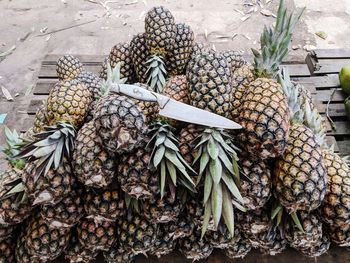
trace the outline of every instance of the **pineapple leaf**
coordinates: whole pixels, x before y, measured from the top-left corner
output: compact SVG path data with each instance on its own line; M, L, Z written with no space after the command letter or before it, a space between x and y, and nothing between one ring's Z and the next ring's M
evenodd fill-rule
M276 208L272 210L271 217L271 219L275 219L275 218L282 209L283 211L283 209L282 205L279 204Z
M164 195L165 184L166 176L166 167L164 159L161 163L160 175L161 175L160 179L161 187L160 186L161 192L161 196L163 199Z
M243 198L240 193L240 192L235 183L233 179L230 177L224 172L223 171L222 178L227 187L234 197L238 199L238 201L244 204L244 202Z
M223 209L222 214L226 225L232 237L234 236L234 214L231 196L230 195L225 186L222 187L223 205Z
M219 183L221 179L222 173L222 167L220 161L217 159L213 159L215 160L210 160L209 165L210 174L211 174L213 181L214 185L220 184Z
M292 212L291 215L291 216L293 220L293 221L299 230L303 233L305 233L301 223L296 212Z
M207 230L211 216L212 212L212 206L210 200L207 200L209 201L205 203L204 208L204 214L202 228L201 239L203 238Z
M203 203L206 203L208 200L210 196L213 184L213 183L212 179L210 175L208 175L205 177L204 188L204 196Z
M246 208L241 205L241 204L236 201L236 200L233 199L231 200L233 205L238 209L243 212L245 212L248 210Z
M222 213L222 186L220 183L216 185L214 183L211 196L211 202L213 215L214 223L215 227L218 227L221 217Z
M154 167L158 167L159 163L163 160L165 152L165 147L162 145L160 145L157 149L153 157L153 163Z
M212 138L210 138L207 145L207 150L209 154L211 159L215 159L214 160L218 158L219 151L217 146Z
M174 185L176 186L177 182L176 175L176 170L173 164L174 163L172 163L168 160L166 160L166 165L169 172L171 178Z

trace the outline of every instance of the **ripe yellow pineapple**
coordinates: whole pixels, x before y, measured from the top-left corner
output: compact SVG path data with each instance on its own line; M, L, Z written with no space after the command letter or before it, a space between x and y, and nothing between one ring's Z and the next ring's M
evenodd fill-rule
M61 80L69 80L73 79L79 75L84 69L82 64L79 60L79 59L71 55L64 55L58 59L56 67L57 75L60 81Z
M292 32L301 15L296 16L288 13L284 6L284 1L281 0L277 15L276 24L274 28L269 28L265 27L261 37L261 52L253 49L254 59L254 74L256 78L249 86L244 93L238 110L239 114L238 121L243 128L239 135L239 139L248 152L263 159L274 158L281 156L287 146L287 142L289 129L289 121L290 117L286 97L281 86L275 79L279 70L279 65L288 53L288 46L290 42Z
M163 94L177 101L187 104L189 104L189 90L187 80L185 75L177 75L170 78L169 79L166 84L163 90Z

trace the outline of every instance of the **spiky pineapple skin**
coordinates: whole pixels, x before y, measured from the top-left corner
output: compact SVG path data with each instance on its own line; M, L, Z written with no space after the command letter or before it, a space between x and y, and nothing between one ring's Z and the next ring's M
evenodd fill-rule
M13 231L16 229L16 226L7 225L1 224L0 227L0 241L7 239L12 236Z
M100 250L104 251L108 251L112 247L116 241L116 223L111 221L103 220L96 220L84 217L80 222L77 227L77 236L81 245L85 247L85 248L94 252Z
M65 254L65 259L70 261L68 262L73 263L93 263L96 259L98 252L94 251L90 251L80 244L78 238L74 234L71 239L70 244Z
M239 68L240 68L246 63L242 56L242 53L238 51L234 50L228 50L221 52L221 53L226 60L227 60L230 65L232 73L233 73Z
M190 102L192 106L209 111L227 117L230 115L232 107L231 100L232 100L231 73L229 65L226 59L220 53L210 53L206 54L202 54L196 57L193 67L188 69L187 74L187 79L189 84Z
M134 215L118 221L117 231L119 238L119 242L122 247L127 251L131 251L136 254L142 254L146 253L151 250L156 240L158 230L157 226L150 223L146 219L139 215Z
M122 190L129 196L134 198L143 200L152 198L160 193L159 183L159 179L158 175L154 170L149 168L149 163L151 159L151 151L146 148L142 147L131 153L123 154L120 158L120 162L118 166L118 174L117 178Z
M96 126L96 130L101 138L103 146L108 150L120 154L130 152L144 144L144 138L148 128L146 124L146 119L142 111L134 101L124 96L113 95L102 98L97 105L94 122Z
M240 106L241 106L243 96L245 92L249 87L249 84L254 81L255 78L254 73L254 67L248 64L245 64L238 68L236 68L232 74L232 114L231 118L235 121L239 121L238 117L239 117Z
M185 75L178 75L170 78L169 79L166 84L163 90L163 94L177 101L187 104L189 104L189 90L187 80Z
M0 262L6 263L10 263L15 262L14 251L15 253L15 243L13 239L11 238L10 238L0 241Z
M312 131L304 125L296 123L292 125L289 136L287 148L282 158L276 162L275 171L275 194L279 201L290 213L298 210L311 211L319 207L324 199L326 192L326 182L327 172L324 164L320 146L317 142L316 138Z
M79 131L76 138L75 147L72 160L74 173L77 179L82 183L87 186L99 188L108 186L112 181L115 176L115 170L117 166L114 154L111 153L103 149L101 138L97 134L96 127L93 121L84 124L82 128Z
M50 205L43 206L40 212L45 221L50 228L70 228L77 224L84 214L83 201L82 194L83 196L83 190L78 188L74 189L57 204L52 206Z
M44 126L48 126L49 124L46 105L44 104L42 104L35 114L34 122L33 131L35 134L40 132L43 130Z
M159 7L154 7L148 11L145 17L145 33L147 46L151 54L156 54L160 55L164 57L167 52L172 49L175 42L176 32L176 26L174 17L168 9L162 6L157 6Z
M150 54L149 50L147 47L146 41L146 37L145 33L142 33L135 35L130 42L130 50L132 61L134 65L136 76L138 81L142 83L147 83L147 74L146 74L148 67L146 62Z
M119 43L112 47L112 48L109 54L108 59L111 66L113 69L119 62L120 64L120 78L127 78L127 82L125 83L131 83L135 82L135 71L134 66L132 60L131 49L129 43Z
M333 227L347 227L350 222L350 169L348 165L341 159L339 155L329 150L323 150L322 154L325 166L327 170L327 187L326 196L322 205L321 210L322 211L321 215L324 222Z
M331 241L335 244L342 247L346 247L350 246L350 226L348 225L346 226L328 226L328 228L327 229L330 236Z
M167 64L168 74L171 76L185 74L186 67L192 53L192 48L194 40L194 33L189 25L182 23L178 23L180 24L176 24L176 31L175 42L172 49L169 53L166 60Z
M272 192L272 181L270 168L265 161L252 157L247 154L240 156L240 160L239 163L243 173L250 179L248 180L241 180L241 194L245 203L246 209L251 210L256 210L266 205L271 196Z
M30 215L32 208L27 199L23 202L17 202L18 195L14 194L6 196L8 192L14 186L11 184L21 181L22 173L21 171L13 168L8 170L7 170L0 174L0 208L0 225L14 225L20 223L26 219ZM22 190L25 191L25 189Z
M188 125L181 129L179 137L179 149L182 155L187 162L188 163L192 165L197 153L197 151L195 148L195 139L199 136L201 131L196 125L192 124L188 124Z
M52 229L48 226L43 218L39 215L32 217L24 231L25 247L28 251L28 253L39 258L41 260L52 260L56 259L59 255L63 253L68 245L70 237L70 229L61 228L59 229Z
M17 241L15 252L15 257L17 262L20 263L41 263L42 261L36 256L34 256L28 252L28 250L26 247L26 237L24 232L22 230L22 232L18 238Z
M41 175L36 181L36 176L38 168L36 164L31 162L27 163L23 171L23 175L22 177L27 189L27 193L30 201L33 204L45 204L52 205L56 204L62 200L66 196L71 192L71 188L74 182L74 178L72 174L72 170L70 164L65 157L57 170L51 169L48 172L45 176Z
M67 121L71 123L77 127L81 126L88 112L89 106L92 100L92 96L89 90L85 85L80 82L76 80L71 80L67 81L62 81L57 83L50 92L47 101L47 112L49 120L49 125L54 125L58 121Z
M175 250L177 244L177 240L174 240L168 224L160 224L158 230L154 244L149 252L150 255L156 256L159 258L165 255L169 254Z
M107 263L132 263L136 255L133 252L127 251L122 247L118 245L113 245L108 251L104 251L103 254L104 258Z
M73 79L79 75L83 70L83 66L79 59L71 55L65 55L61 57L60 57L57 62L56 69L57 75L60 80L68 80Z
M230 259L241 258L243 258L251 251L252 247L251 242L246 238L242 236L242 238L237 242L224 250L224 254Z
M251 83L249 87L244 94L239 111L240 111L239 122L243 128L239 135L239 138L246 151L262 159L275 158L281 155L285 151L287 144L288 134L290 126L289 121L289 113L287 101L284 95L281 85L274 80L261 78L263 79L257 79Z
M83 71L76 77L76 79L86 85L86 86L90 92L94 101L99 99L101 96L101 79L95 73L91 72Z
M85 202L84 207L88 218L92 218L98 220L114 221L118 220L126 215L127 210L123 194L118 187L114 187L109 189L93 190L87 192L85 196Z

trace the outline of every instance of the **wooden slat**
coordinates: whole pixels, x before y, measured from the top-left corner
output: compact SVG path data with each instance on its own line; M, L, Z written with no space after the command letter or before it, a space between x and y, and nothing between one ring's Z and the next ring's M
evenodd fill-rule
M79 55L71 54L74 56L78 58L83 64L86 63L92 64L95 63L101 63L107 55ZM42 63L42 64L49 65L56 65L56 61L61 57L64 56L61 54L50 54L46 55Z
M333 75L320 76L302 77L297 77L291 78L295 81L299 82L303 84L314 84L317 89L322 88L338 87L340 85L339 82L339 78L337 74L333 74Z
M322 60L317 63L317 69L312 73L316 75L333 74L338 74L343 66L349 65L349 62L341 60L336 60L333 62L323 62Z
M43 64L38 75L38 78L57 78L56 67L55 65L47 65ZM98 74L101 68L101 63L99 64L89 65L85 65L84 67L86 71L92 72Z
M39 79L35 86L33 90L33 94L36 95L48 95L50 90L52 89L57 81L57 79Z
M350 154L350 137L348 140L342 141L338 141L337 144L339 149L339 153L343 156L349 156Z
M334 121L334 122L336 129L337 130L332 130L332 129L327 132L327 135L338 136L350 136L350 121Z
M326 136L326 140L325 138L327 145L332 146L330 145L334 145L334 150L335 152L339 152L339 147L335 137L333 136Z
M345 107L343 103L335 103L329 105L329 109L328 112L330 117L346 117L346 112ZM325 113L326 111L327 105L325 104L316 104L316 107L321 114Z
M331 59L350 58L350 49L317 49L312 52L318 59L326 59L330 58Z
M288 70L289 75L292 77L301 77L310 76L310 72L309 69L306 64L288 64L284 65Z
M314 97L316 100L324 102L328 102L328 101L332 94L333 90L318 90ZM339 89L335 91L332 97L332 102L338 102L342 103L346 99L348 95L344 92L341 90Z
M34 99L32 100L31 100L29 105L27 109L27 114L32 115L36 114L37 109L42 105L42 100Z

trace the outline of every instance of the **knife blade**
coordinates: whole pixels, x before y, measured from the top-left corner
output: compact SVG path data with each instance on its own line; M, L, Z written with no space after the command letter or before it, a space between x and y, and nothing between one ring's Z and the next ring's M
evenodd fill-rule
M160 105L160 110L159 114L162 116L186 122L210 127L214 127L226 129L241 129L242 127L238 124L224 117L208 111L203 110L181 102L175 100L168 97L135 85L125 84L112 84L111 91L124 94L135 99L146 101L151 101L156 102Z

